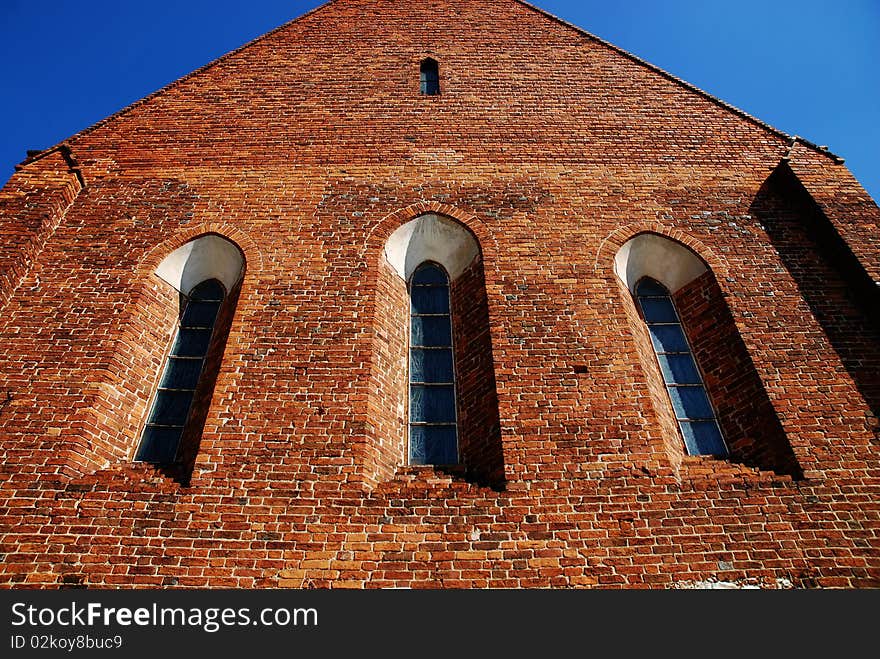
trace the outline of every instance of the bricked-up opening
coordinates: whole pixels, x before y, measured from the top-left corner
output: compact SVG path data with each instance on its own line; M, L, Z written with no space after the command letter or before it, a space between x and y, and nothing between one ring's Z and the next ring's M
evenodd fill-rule
M640 321L632 327L651 395L664 433L676 427L678 437L668 437L665 445L673 464L680 464L688 443L682 436L681 420L684 410L667 392L669 365L665 370L658 364L657 351L666 352L664 340L671 345L671 337L658 337L650 318L645 318L636 287L646 281L657 282L670 295L668 306L674 310L703 383L707 397L702 406L710 401L731 461L800 478L801 471L778 417L738 330L719 286L712 272L700 258L684 245L656 234L640 234L624 245L615 259L615 269L631 296L625 303L633 306ZM717 454L716 449L704 451Z
M447 217L427 213L400 226L387 240L379 270L374 322L375 332L372 381L369 409L372 434L365 451L368 480L388 480L402 466L428 463L474 482L498 488L503 486L504 474L498 406L484 272L479 243L464 225ZM435 327L426 341L439 344L424 351L444 352L445 362L431 365L435 372L427 374L431 386L443 388L453 406L432 407L426 424L439 435L445 435L449 441L440 444L450 450L430 458L409 450L412 429L421 434L426 410L415 408L409 386L421 387L425 364L418 364L425 341L423 320L437 325L445 318L452 332ZM449 301L442 308L431 306L423 317L413 295L428 295L432 305L445 295ZM434 283L422 287L422 274ZM448 288L441 285L439 274L448 279ZM458 448L456 457L453 440Z
M423 95L428 95L432 96L440 94L439 68L438 62L431 58L425 58L420 65L420 93Z

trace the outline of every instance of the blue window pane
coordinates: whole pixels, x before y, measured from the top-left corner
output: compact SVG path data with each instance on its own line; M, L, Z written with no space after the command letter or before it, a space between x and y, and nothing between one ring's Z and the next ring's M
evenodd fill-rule
M410 388L410 464L454 464L458 461L453 357L448 278L442 267L428 263L417 269L411 281Z
M697 421L693 422L681 422L680 425L689 455L706 455L727 456L727 450L725 446L718 427L716 421Z
M676 323L678 320L673 304L670 298L638 298L643 311L644 317L647 323Z
M412 281L413 285L433 285L448 286L448 279L445 272L438 266L429 264L419 267L413 276Z
M184 426L193 396L193 391L180 391L158 390L153 408L148 422L155 425L170 426Z
M688 453L693 455L708 454L726 456L727 452L709 400L676 312L674 304L666 288L653 279L645 278L636 287L636 296L644 316L676 417L679 422ZM691 386L673 386L669 385L695 385Z
M418 286L413 286L411 290L412 313L417 314L449 314L449 297L448 288L432 286L428 287Z
M209 346L218 312L225 295L225 290L219 281L213 279L202 282L192 289L169 357L144 430L136 459L149 462L171 462L175 459L178 447L201 373L203 362Z
M654 348L658 352L689 352L689 348L683 331L680 325L650 325L649 330Z
M178 356L189 356L200 357L204 356L207 352L211 337L212 329L200 329L180 328L172 350L172 354Z
M202 366L203 359L183 359L171 356L160 384L161 388L176 389L195 389L198 381Z
M422 62L420 68L420 90L422 94L431 95L435 95L439 94L439 70L438 63L430 58Z
M668 390L677 419L710 419L714 418L714 414L704 388L700 386L691 386L687 387L669 387Z
M412 316L411 346L450 346L452 343L450 320L448 316Z
M428 423L455 423L455 400L453 386L436 386L410 385L410 422L415 423L419 422Z
M213 327L220 306L219 302L190 301L187 305L181 323L182 326L191 327Z
M221 284L215 279L205 281L194 287L190 293L189 298L199 300L207 300L222 301L225 296L225 292Z
M668 296L669 292L662 284L650 278L643 278L637 285L635 289L636 296Z
M452 349L411 349L411 373L410 378L411 382L448 383L452 383L454 378L453 371Z
M458 462L456 430L454 426L412 426L410 430L410 463L415 464L454 464Z
M657 355L665 382L669 384L702 384L701 379L693 360L690 354L678 355L668 355L660 354Z
M142 442L135 460L149 462L164 463L174 461L182 433L182 428L159 428L147 426L144 431Z

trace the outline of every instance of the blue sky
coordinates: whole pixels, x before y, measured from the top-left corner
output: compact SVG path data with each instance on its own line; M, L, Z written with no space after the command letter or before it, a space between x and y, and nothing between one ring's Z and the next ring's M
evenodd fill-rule
M535 4L623 48L788 133L800 135L839 154L876 201L880 199L880 0L536 0ZM0 183L5 182L29 149L41 149L52 145L206 63L318 5L320 0L151 0L145 3L120 0L0 0L0 84L3 91L0 107Z

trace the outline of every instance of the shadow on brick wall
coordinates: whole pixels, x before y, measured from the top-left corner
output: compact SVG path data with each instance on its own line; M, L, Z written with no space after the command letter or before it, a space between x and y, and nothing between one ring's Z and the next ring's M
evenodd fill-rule
M796 283L804 300L874 416L874 433L878 432L877 418L880 410L880 291L833 225L786 163L782 163L763 184L750 209L763 223L785 267Z

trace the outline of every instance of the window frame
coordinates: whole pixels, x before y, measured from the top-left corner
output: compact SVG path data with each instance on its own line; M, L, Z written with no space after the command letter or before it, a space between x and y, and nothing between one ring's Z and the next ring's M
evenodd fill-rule
M197 395L204 383L205 368L217 335L218 322L229 300L229 290L218 277L209 277L192 286L188 294L181 294L185 301L178 313L178 318L155 382L145 416L139 432L139 438L134 452L133 461L139 463L161 465L175 464L179 462L181 448L191 423L193 410ZM182 426L175 426L150 423L161 391L190 391L162 386L172 359L193 357L185 355L175 355L173 351L178 341L188 307L194 302L193 293L198 287L212 281L216 283L223 292L211 327L211 331L204 354L200 358L202 362ZM173 460L154 460L140 458L141 454L146 445L147 428L154 427L181 428Z
M407 284L407 341L406 398L407 402L406 413L407 440L406 455L407 464L413 466L449 466L461 464L457 373L455 360L456 352L455 345L452 294L452 280L447 269L441 263L427 258L414 268ZM449 316L450 338L449 348L452 360L452 382L454 422L448 423L412 422L411 417L412 395L412 352L413 348L412 337L412 320L414 316L412 304L412 291L417 273L426 266L432 266L439 269L446 277L449 314L436 314ZM412 429L414 425L424 427L452 427L455 432L455 463L417 463L413 461L412 448ZM422 386L427 385L449 386L450 383L428 383L420 382L414 384ZM417 314L421 316L430 316L433 314Z
M672 293L666 285L648 274L638 279L633 287L632 295L635 306L646 330L648 338L663 385L667 400L678 430L685 452L689 456L712 456L725 459L730 458L730 449L718 418L718 412L706 385L704 373L694 351L693 346ZM687 349L687 353L679 351L670 352L662 351L663 355L689 355L696 372L699 383L678 383L667 380L658 349L651 334L651 325L677 325L680 329ZM724 453L692 453L688 446L682 424L711 421L716 427L721 445L724 449ZM705 396L712 414L712 418L683 417L679 418L670 390L674 388L695 388L701 388ZM657 299L668 299L675 317L675 322L652 321L649 325L640 298ZM639 287L647 280L660 287L665 291L666 295L642 295L638 293Z
M420 95L425 96L432 97L441 95L441 91L439 67L439 61L431 57L421 59L419 68L420 76L420 86L419 84ZM436 77L429 80L428 75L434 74ZM428 87L432 81L436 87Z

